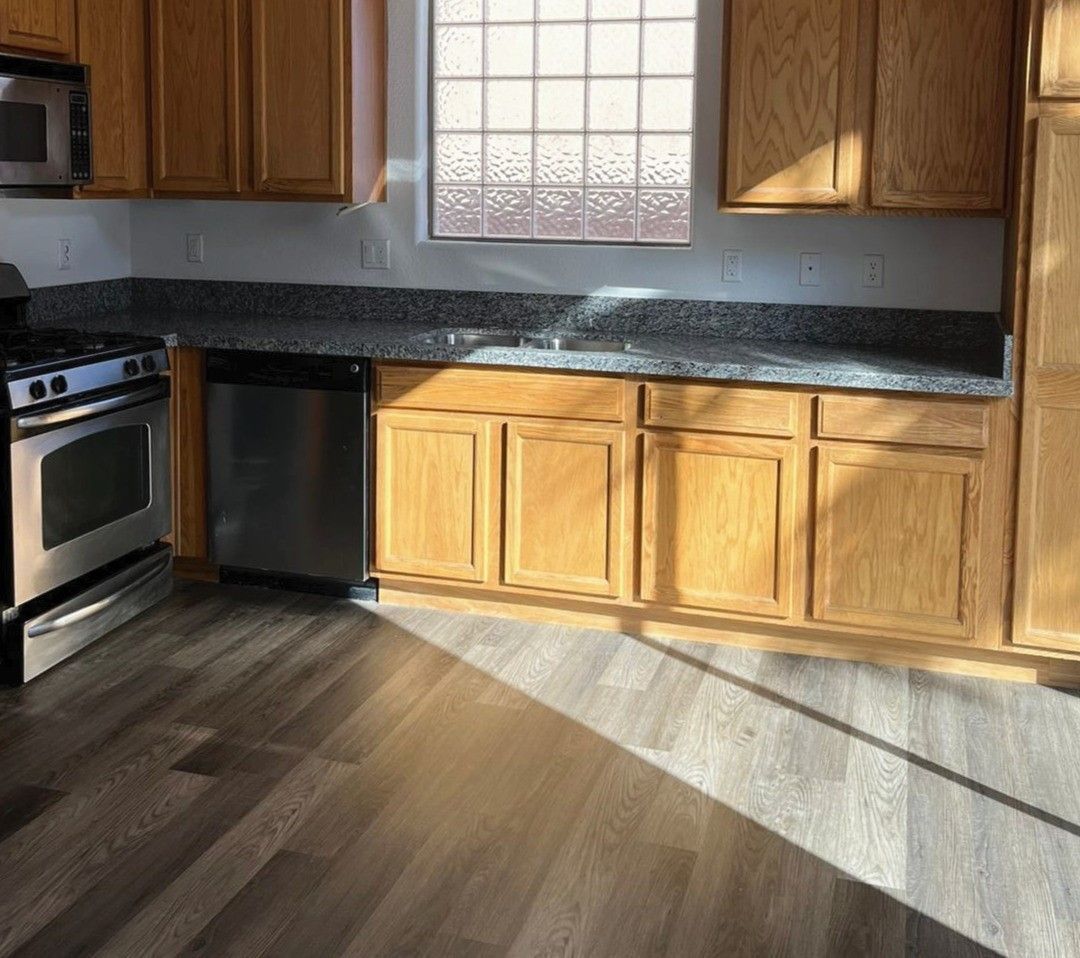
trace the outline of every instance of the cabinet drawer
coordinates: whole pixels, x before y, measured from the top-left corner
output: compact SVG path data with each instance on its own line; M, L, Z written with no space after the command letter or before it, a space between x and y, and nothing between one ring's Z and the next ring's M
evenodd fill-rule
M669 383L648 383L645 388L644 425L657 427L787 437L795 436L797 422L797 394L760 389Z
M621 380L596 377L453 367L377 366L376 371L376 400L379 406L589 421L622 422L624 385Z
M988 445L988 409L985 404L866 396L821 396L818 401L817 429L819 438L902 444L982 449Z

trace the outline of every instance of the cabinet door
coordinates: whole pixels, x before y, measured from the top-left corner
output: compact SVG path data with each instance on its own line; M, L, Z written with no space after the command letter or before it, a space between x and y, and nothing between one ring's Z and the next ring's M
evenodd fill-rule
M821 621L966 640L974 635L978 558L976 537L980 518L981 461L952 455L823 447L818 450L814 615Z
M15 47L21 50L56 56L71 57L75 53L74 0L0 0L0 45Z
M147 159L146 92L147 70L146 9L143 0L97 0L80 3L78 9L78 59L91 66L93 87L92 134L93 145L94 183L82 189L84 193L138 193L147 189Z
M508 428L506 462L504 581L510 585L592 595L615 596L621 592L623 548L624 435L620 429L580 427L558 424L510 424Z
M376 564L379 572L478 582L486 578L491 474L489 424L481 419L464 416L381 411L376 416Z
M872 167L872 205L879 207L970 210L1003 210L1009 124L1015 9L1013 0L880 0L877 38L876 93Z
M1028 353L1020 466L1014 634L1014 643L1080 652L1080 472L1080 116L1041 118L1037 149L1028 320Z
M1040 93L1045 97L1080 98L1080 5L1074 0L1044 0Z
M726 198L729 203L779 205L837 205L852 202L856 191L854 160L855 91L858 0L731 0L729 22Z
M301 5L292 0L252 0L255 189L266 192L344 197L345 192L346 0L309 0Z
M650 433L644 437L643 504L641 536L641 590L645 601L786 618L791 613L792 567L795 549L795 445L777 441Z
M239 135L239 0L151 0L151 80L154 122L153 129L154 187L157 192L237 193L241 187Z

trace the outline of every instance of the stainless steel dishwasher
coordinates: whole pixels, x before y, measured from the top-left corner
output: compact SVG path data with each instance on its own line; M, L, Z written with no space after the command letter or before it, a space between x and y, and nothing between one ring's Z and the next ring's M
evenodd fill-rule
M280 577L277 584L299 586L363 585L368 577L368 452L369 362L363 359L211 350L207 360L210 546L212 560L223 567L223 580L246 581L252 572ZM301 577L298 585L288 577Z

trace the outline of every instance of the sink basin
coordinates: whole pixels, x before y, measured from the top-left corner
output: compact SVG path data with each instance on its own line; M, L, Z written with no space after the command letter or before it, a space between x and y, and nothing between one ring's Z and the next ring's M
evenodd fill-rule
M443 332L431 336L429 341L435 344L466 348L501 347L522 347L527 343L521 336L510 334L497 334L454 332Z
M630 348L630 343L623 341L558 337L534 340L532 344L535 348L558 351L587 352L622 352Z

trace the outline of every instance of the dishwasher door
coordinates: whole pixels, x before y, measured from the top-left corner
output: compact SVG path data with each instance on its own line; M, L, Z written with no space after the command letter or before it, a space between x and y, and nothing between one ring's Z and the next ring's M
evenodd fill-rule
M208 408L209 495L211 560L219 565L361 583L367 579L367 499L366 476L368 412L366 392L211 382L207 384Z

